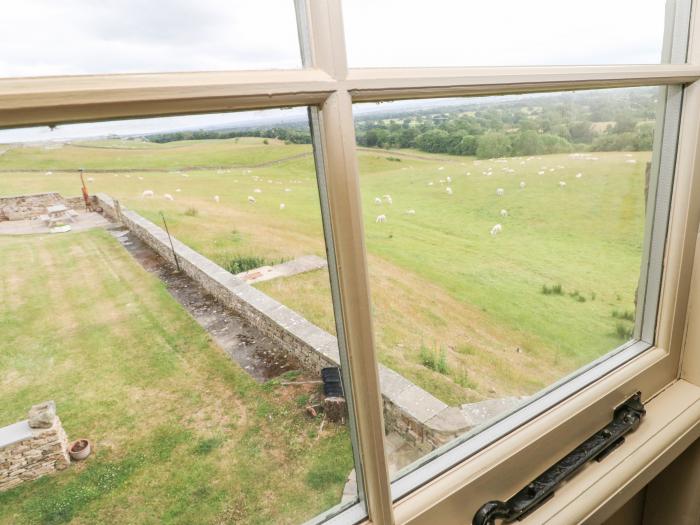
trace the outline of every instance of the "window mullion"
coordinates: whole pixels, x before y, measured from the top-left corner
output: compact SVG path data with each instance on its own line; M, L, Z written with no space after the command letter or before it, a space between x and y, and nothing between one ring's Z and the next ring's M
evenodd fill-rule
M336 321L344 383L349 386L353 438L360 496L371 522L385 524L394 523L388 470L384 446L383 406L373 334L360 196L359 175L355 149L355 136L351 97L346 90L338 89L318 107L310 109L315 162L320 183L321 202L334 304L337 308ZM346 78L347 69L340 0L299 0L297 4L300 38L304 65L323 71L340 83Z

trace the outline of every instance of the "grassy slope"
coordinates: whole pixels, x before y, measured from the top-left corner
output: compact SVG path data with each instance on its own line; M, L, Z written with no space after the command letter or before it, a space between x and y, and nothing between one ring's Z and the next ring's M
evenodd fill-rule
M54 398L69 438L88 437L95 442L96 456L65 471L0 494L0 524L43 523L262 523L296 523L338 503L345 477L352 467L349 439L344 428L331 426L316 440L319 422L306 418L296 402L297 394L272 383L261 387L225 356L167 292L161 282L147 273L104 230L54 237L0 238L0 348L0 426L21 419L32 404Z
M424 160L404 156L400 163L386 158L402 152L360 152L364 212L378 346L381 360L448 402L455 403L502 395L531 393L621 343L612 310L632 310L641 251L643 210L643 167L649 153L634 153L635 164L623 153L600 153L598 162L555 155L529 161L513 160L506 164L455 157ZM223 265L233 255L260 255L275 259L324 252L312 160L308 157L259 168L243 168L304 152L304 146L264 145L249 138L244 145L204 142L191 149L204 148L207 153L192 153L194 160L172 156L171 145L147 146L156 152L164 171L126 174L94 174L93 191L107 191L155 221L158 209L166 211L173 231L182 240ZM330 331L333 327L327 274L320 272L263 284L259 287ZM1 174L0 195L50 189L76 195L78 189L75 174L25 175ZM188 177L168 172L176 165L204 162L216 147L227 152L232 169L220 174L216 169L191 172ZM441 375L421 365L420 346L445 350L450 373ZM587 300L582 303L569 296L545 296L540 292L543 285L561 284L566 292L578 291ZM104 150L101 166L130 164L122 150ZM175 195L175 202L139 198L144 189ZM91 162L94 149L83 148L71 161L75 167ZM0 168L19 164L12 150L0 158ZM394 205L376 206L373 197L391 193ZM35 164L52 150L29 153L23 162ZM438 180L451 176L454 195L448 195ZM495 223L503 223L503 233L495 238L488 233ZM387 224L376 224L374 220L379 213L387 214ZM194 217L185 216L184 211L192 205L200 212ZM257 197L256 205L247 204L248 194ZM493 167L493 176L482 175L488 166ZM518 173L508 174L501 169L507 165ZM496 196L497 187L505 188L505 196ZM213 195L221 195L221 205L214 204ZM500 217L502 207L510 211L507 218ZM413 217L403 213L409 208L417 210ZM546 175L536 174L546 165Z

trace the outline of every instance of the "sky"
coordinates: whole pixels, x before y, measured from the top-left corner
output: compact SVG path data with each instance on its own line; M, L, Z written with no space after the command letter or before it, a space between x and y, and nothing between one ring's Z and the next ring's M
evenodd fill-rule
M301 67L293 0L0 0L0 77L13 77L80 74L259 69L291 69ZM665 0L589 0L575 3L568 0L346 0L342 3L349 67L382 67L660 63L664 21ZM0 143L15 140L58 140L76 136L165 131L185 127L221 125L256 119L279 119L281 111L268 111L62 126L53 131L42 128L0 132ZM286 117L294 112L303 116L303 109L287 110Z

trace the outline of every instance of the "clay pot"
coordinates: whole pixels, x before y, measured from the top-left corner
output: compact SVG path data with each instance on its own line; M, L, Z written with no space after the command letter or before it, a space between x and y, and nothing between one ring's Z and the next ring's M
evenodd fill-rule
M80 439L75 441L70 445L69 449L69 453L72 459L77 460L84 460L90 455L91 451L91 445L88 439Z

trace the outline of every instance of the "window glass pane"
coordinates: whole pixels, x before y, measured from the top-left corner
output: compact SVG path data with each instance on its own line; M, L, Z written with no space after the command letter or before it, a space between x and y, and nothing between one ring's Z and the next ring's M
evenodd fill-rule
M326 281L318 300L331 304L320 210L307 114L301 109L83 124L0 132L0 378L0 428L24 419L31 405L52 398L69 439L90 438L94 454L80 467L71 467L37 484L23 483L2 494L0 522L77 520L104 523L178 522L197 523L299 523L339 504L350 505L357 500L353 455L345 406L338 383L329 380L325 396L319 368L338 365L336 338L270 296L280 281L292 278L307 282ZM80 169L84 179L94 212L84 208Z
M290 0L265 0L253 2L233 2L225 0L178 0L165 3L136 0L109 0L100 2L33 0L25 2L16 2L4 9L0 22L0 76L5 77L86 74L288 68L301 68L294 5Z
M458 2L439 0L428 3L417 0L390 0L375 3L370 0L356 0L343 3L349 66L355 67L478 66L512 65L651 64L660 63L664 30L665 0L594 0L578 6L556 0L537 0L525 2L517 0L500 0L489 2Z
M659 88L641 88L446 100L411 101L354 107L375 336L380 365L392 475L396 477L402 467L444 443L510 412L550 385L633 339L645 230L645 199L652 176L652 153Z

